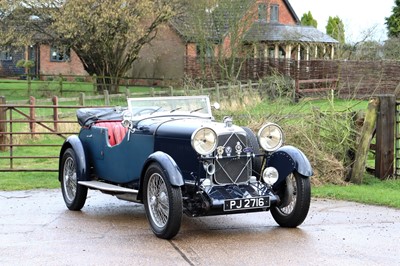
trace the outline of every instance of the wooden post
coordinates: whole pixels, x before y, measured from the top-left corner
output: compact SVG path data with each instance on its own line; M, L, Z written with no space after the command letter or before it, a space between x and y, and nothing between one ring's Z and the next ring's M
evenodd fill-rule
M150 93L151 97L155 97L155 90L152 86L150 89Z
M60 91L60 95L63 95L63 77L61 73L59 75L59 81Z
M53 96L52 100L53 104L53 113L54 129L57 133L58 131L58 116L59 118L58 111L58 98L57 96Z
M220 103L221 101L220 94L220 90L219 85L220 84L216 83L216 92L217 102Z
M372 98L369 102L368 107L364 121L361 134L360 141L358 145L357 152L356 150L355 160L352 171L350 181L354 183L358 184L362 183L364 172L365 174L365 167L369 149L372 137L376 124L377 115L379 104L379 98Z
M30 131L31 133L35 133L35 125L36 127L35 120L35 104L36 100L35 97L31 96L30 96L29 100L30 110L30 120L31 120L29 124L30 126ZM34 136L34 134L31 134L32 139Z
M110 106L110 99L108 90L104 90L103 92L105 101L105 104L106 106Z
M28 91L28 96L30 96L32 91L32 86L31 77L28 73L27 75L27 79Z
M4 121L7 120L7 116L6 114L7 108L3 107L0 107L0 120L2 120L5 122L0 122L0 132L6 132L7 130L7 122ZM5 133L0 133L0 144L5 145L7 140L6 135ZM0 105L5 105L6 103L6 99L4 96L0 96ZM0 151L4 151L6 150L6 146L0 146Z
M174 91L173 86L169 86L170 94L170 96L174 96Z
M395 134L396 100L393 95L383 95L379 97L379 114L377 118L376 137L376 145L375 168L375 176L382 180L383 180L393 175L394 171L394 152Z
M239 100L241 105L243 105L245 101L244 100L244 96L243 89L242 85L240 81L238 81L238 86Z
M94 73L92 78L93 88L93 95L97 95L97 75L95 74Z
M127 86L126 89L125 94L127 98L130 98L131 95L130 90Z
M80 91L79 98L79 105L81 106L85 106L85 93L81 92Z

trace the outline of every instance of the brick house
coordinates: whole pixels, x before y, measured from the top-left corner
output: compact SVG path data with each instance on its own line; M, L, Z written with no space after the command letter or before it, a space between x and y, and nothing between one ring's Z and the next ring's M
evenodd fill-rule
M241 18L250 22L242 30L244 44L253 49L253 58L291 59L298 60L321 59L334 59L334 51L337 41L312 27L299 26L300 21L288 0L231 0L239 3L237 12L241 12ZM167 79L165 80L182 81L188 69L187 65L189 60L196 60L203 51L192 32L193 28L190 19L190 14L186 14L159 29L157 36L151 43L143 47L137 60L133 65L127 76L144 79L149 79L148 85L158 85L157 80ZM17 58L33 59L37 64L31 73L46 75L87 75L85 69L74 51L39 43L25 49L22 56L17 54L11 59L4 54L5 61L0 56L0 76L4 71L4 64L15 65ZM214 51L220 51L229 49L230 36L224 21L218 21L214 19L204 26L208 32L208 37L212 40ZM217 12L221 12L226 16L233 15L217 6L213 9L205 10L210 17ZM13 72L21 74L24 70L14 68Z
M257 58L292 59L297 60L324 59L333 59L337 41L313 27L301 26L299 19L288 0L257 0L251 1L252 5L243 14L243 18L251 21L243 31L243 42L254 49L253 56ZM173 21L162 29L152 43L141 50L139 58L134 64L129 76L151 78L181 79L185 77L188 59L195 59L199 57L199 45L190 33L193 28L190 23L190 16ZM230 37L223 25L218 28L214 20L203 27L209 27L209 36L218 47L212 50L216 51L229 48ZM246 0L235 0L245 4ZM237 12L241 12L240 7Z
M3 49L0 53L0 77L11 77L24 76L25 72L26 72L24 68L15 66L20 59L35 61L35 66L30 69L29 73L42 78L40 79L45 79L50 76L51 77L61 75L75 75L84 76L89 74L84 69L83 65L76 53L73 50L54 46L44 43L36 43L36 44L17 49Z

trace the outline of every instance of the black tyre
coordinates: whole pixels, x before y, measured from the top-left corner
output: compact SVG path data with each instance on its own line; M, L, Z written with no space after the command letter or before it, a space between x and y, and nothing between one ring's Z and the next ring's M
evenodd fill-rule
M152 230L157 237L164 239L171 239L177 234L181 225L183 207L182 206L182 198L181 189L178 187L173 187L167 179L161 166L157 163L152 163L146 171L145 175L143 191L144 195L143 199L147 218L150 224Z
M246 127L242 127L242 129L246 132L247 136L247 139L254 152L254 153L259 154L261 153L259 144L256 136L252 130L250 128ZM253 175L255 175L258 179L261 175L262 163L262 157L254 157L252 161Z
M305 219L307 215L309 210L311 197L310 180L308 177L304 177L297 173L291 173L286 179L286 183L279 189L278 194L281 198L281 202L279 206L275 206L270 209L272 215L274 219L280 226L285 227L296 227L302 223Z
M64 153L61 160L61 169L62 173L61 186L64 201L68 209L76 211L82 209L86 201L87 193L88 188L84 186L78 184L77 169L77 164L75 151L71 148L68 148Z

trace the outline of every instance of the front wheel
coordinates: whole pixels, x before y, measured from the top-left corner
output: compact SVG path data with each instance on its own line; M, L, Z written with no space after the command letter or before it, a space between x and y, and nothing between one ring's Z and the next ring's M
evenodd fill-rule
M62 173L61 180L61 187L64 201L68 209L76 211L81 209L84 205L86 200L88 187L83 186L78 184L77 169L77 163L75 151L71 148L68 148L64 153L61 160L61 169Z
M147 217L153 232L158 237L164 239L171 239L177 234L181 226L182 212L183 211L181 188L172 186L166 176L161 166L157 163L152 163L146 171L144 182L144 196L143 198Z
M280 205L272 207L270 210L272 215L274 219L280 226L285 227L296 227L302 223L305 219L308 213L310 205L311 196L310 181L310 177L304 177L297 173L292 173L286 178L286 182L281 186L277 194L281 197L281 201Z

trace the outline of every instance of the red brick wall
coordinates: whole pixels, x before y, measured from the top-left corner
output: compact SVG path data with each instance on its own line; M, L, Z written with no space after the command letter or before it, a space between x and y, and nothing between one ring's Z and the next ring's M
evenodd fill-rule
M295 25L296 23L296 22L286 5L283 0L270 0L271 3L269 4L275 4L279 5L279 23L289 25Z
M40 47L40 74L45 75L57 75L61 74L66 75L87 75L89 74L85 71L82 63L74 51L71 51L70 60L66 62L50 62L50 46L42 44Z
M197 56L197 52L196 45L195 43L188 43L186 46L186 56L192 57L196 57Z
M267 4L267 21L269 21L270 13L270 5L278 5L279 7L279 23L289 25L295 25L296 21L290 12L283 0L258 0L255 5L252 11L254 15L254 19L257 20L258 18L258 12L257 12L259 4L263 3Z

